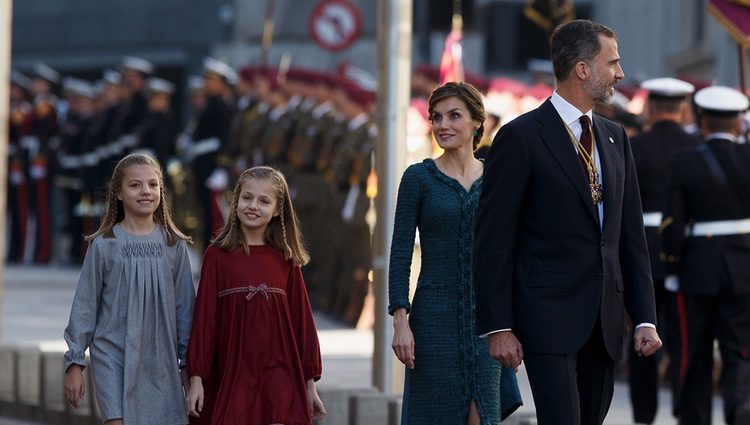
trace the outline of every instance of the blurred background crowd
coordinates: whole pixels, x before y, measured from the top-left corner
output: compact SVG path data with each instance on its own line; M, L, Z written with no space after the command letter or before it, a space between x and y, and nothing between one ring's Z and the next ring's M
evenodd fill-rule
M95 230L104 204L105 183L113 164L127 152L148 151L158 158L165 172L169 204L180 227L194 238L198 256L226 213L228 192L242 169L259 164L275 165L287 175L313 260L305 272L314 306L353 326L360 318L371 278L370 238L376 215L372 204L376 189L374 150L378 136L378 66L376 34L386 22L377 20L377 2L342 0L228 0L223 2L174 0L121 2L76 0L65 2L14 2L9 153L7 259L8 263L78 265L86 249L81 237ZM440 7L427 0L412 1L412 36L411 99L407 112L407 164L440 154L427 121L427 97L436 84L459 76L446 74L445 61L459 49L463 78L483 92L488 117L477 155L484 156L499 126L536 107L553 92L553 77L546 38L556 24L578 17L598 20L616 29L626 75L612 105L597 112L623 124L632 137L648 126L644 111L647 95L639 81L669 74L693 83L698 89L715 81L737 85L736 44L706 13L706 0L660 2L658 8L650 1L536 1L472 0L447 2ZM682 124L692 132L693 118L688 109Z

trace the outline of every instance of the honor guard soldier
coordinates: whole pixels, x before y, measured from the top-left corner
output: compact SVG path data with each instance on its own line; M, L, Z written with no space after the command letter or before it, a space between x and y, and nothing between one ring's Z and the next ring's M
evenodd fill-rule
M88 82L68 77L64 83L63 89L70 108L65 121L61 123L60 128L61 145L58 156L58 171L55 177L55 185L61 190L65 204L63 216L65 233L67 237L63 245L67 247L67 252L63 252L63 260L78 264L83 258L84 251L83 236L89 233L85 227L85 221L90 221L91 213L91 182L87 182L87 174L91 171L86 164L92 162L88 158L95 153L91 151L92 125L94 118L94 109L93 105L94 91Z
M33 108L28 99L28 92L30 85L30 79L20 72L13 70L11 74L10 91L8 154L8 200L10 241L8 255L8 262L22 262L27 257L26 252L28 242L28 219L30 204L29 184L25 166L26 162L26 153L21 141L33 134Z
M365 218L369 205L369 200L366 195L366 181L371 167L371 156L374 146L368 125L369 118L366 111L369 104L369 94L352 82L342 82L335 91L335 100L347 121L344 133L333 157L332 167L333 179L333 204L337 210L333 218L338 222L338 262L335 293L333 300L333 315L351 326L357 325L364 304L364 300L368 290L370 265L370 230Z
M234 161L232 172L233 181L247 168L250 163L252 155L251 148L252 144L250 139L251 135L251 127L256 115L257 115L259 102L255 87L255 77L256 69L250 66L246 66L241 69L239 73L239 80L237 86L237 94L238 98L236 107L236 111L233 116L230 125L229 141L227 148L227 152Z
M699 123L706 142L696 148L675 154L672 160L667 206L663 223L663 258L666 262L665 288L676 292L681 334L681 344L685 349L679 360L678 421L683 425L711 423L713 355L714 341L718 339L722 360L721 384L724 401L724 416L729 425L750 425L750 195L750 145L737 143L740 130L740 117L750 104L746 96L738 91L727 87L713 86L697 91L694 99L699 111Z
M674 152L699 145L701 140L685 132L682 127L682 119L688 106L687 101L694 90L693 84L673 78L656 78L641 82L641 88L648 91L647 115L650 125L649 130L632 139L632 149L638 177L644 217L645 232L648 245L653 279L657 313L668 324L664 329L670 329L676 323L671 314L666 314L664 309L667 295L664 285L664 267L659 255L661 251L661 235L659 231L666 202L666 194L669 177L669 164ZM657 413L658 403L659 374L657 366L662 356L639 357L634 350L631 346L628 352L628 379L634 422L646 424L653 423ZM679 344L671 344L668 340L667 348L678 350ZM674 359L679 351L670 351L670 357ZM672 366L676 366L678 362L671 362Z
M319 82L324 76L313 71L305 71L303 75L304 81L302 90L305 96L301 107L304 112L296 122L287 155L290 191L293 195L297 214L311 252L316 253L303 271L310 296L314 308L327 308L330 302L330 296L333 286L336 253L332 241L335 228L332 224L330 209L330 189L324 173L315 168L325 139L335 137L338 127L335 122L337 113L328 83Z
M267 116L267 120L260 138L260 147L262 151L263 163L283 171L284 173L286 166L286 156L288 144L293 128L294 121L287 104L288 100L287 96L278 80L278 74L274 72L268 75L269 90L266 97L270 109Z
M147 111L146 81L154 72L154 64L144 59L130 56L126 56L123 60L121 67L122 83L124 91L124 101L122 107L118 113L115 125L115 134L116 146L120 151L116 156L129 153L137 142L135 134L145 118Z
M219 164L219 154L223 152L228 139L229 126L232 114L231 87L237 82L237 74L228 64L208 56L203 63L203 78L206 103L199 115L191 138L192 142L189 151L189 156L192 160L192 168L195 179L199 207L202 211L202 241L205 247L211 242L215 231L219 230L223 222L220 206L221 197L228 184L228 174L223 166Z
M174 154L174 149L176 133L176 125L171 110L171 103L175 85L161 78L151 77L147 83L147 100L148 112L139 132L139 139L138 148L147 152L157 159L165 168L169 160Z
M54 93L54 88L62 81L59 73L48 66L37 62L33 67L33 72L31 78L31 88L33 99L34 118L33 123L34 130L33 135L21 141L21 145L25 146L27 150L27 168L30 182L32 211L35 224L34 263L45 264L51 259L52 251L52 218L50 214L50 184L52 176L51 162L56 156L56 151L59 146L57 113L56 109L58 100Z
M98 180L107 181L116 162L121 158L122 150L119 144L117 124L118 116L122 111L126 91L122 84L122 77L120 73L111 69L105 69L99 82L100 87L98 95L98 111L92 131L99 142L97 153L99 163Z

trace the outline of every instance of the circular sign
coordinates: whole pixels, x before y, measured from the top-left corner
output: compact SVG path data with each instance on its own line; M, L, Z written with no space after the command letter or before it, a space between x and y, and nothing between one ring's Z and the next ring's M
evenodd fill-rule
M309 24L309 29L312 36L319 45L325 49L333 51L341 50L348 47L356 40L360 33L361 29L361 19L358 9L350 2L346 0L324 0L317 5L310 15Z

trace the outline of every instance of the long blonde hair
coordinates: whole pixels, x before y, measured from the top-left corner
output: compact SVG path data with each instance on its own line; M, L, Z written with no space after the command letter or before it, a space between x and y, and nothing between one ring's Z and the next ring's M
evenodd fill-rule
M162 227L166 235L167 244L171 246L181 239L192 243L192 239L180 231L172 220L166 200L163 173L159 163L149 155L137 153L133 153L124 157L118 162L113 171L108 185L106 209L102 218L98 229L92 234L84 237L87 242L101 235L106 238L115 237L113 227L124 219L125 213L122 203L118 198L121 190L125 170L132 165L148 165L154 169L158 177L160 185L160 203L153 215L154 221Z
M251 178L269 182L273 188L276 195L278 216L273 217L266 228L264 235L264 241L269 245L283 251L286 258L290 260L296 265L301 266L307 264L310 258L303 242L303 238L292 203L287 182L282 173L270 167L264 166L258 166L246 170L241 174L234 188L230 212L230 216L212 244L228 251L242 245L246 252L250 252L248 248L242 241L241 225L237 215L237 209L242 185Z

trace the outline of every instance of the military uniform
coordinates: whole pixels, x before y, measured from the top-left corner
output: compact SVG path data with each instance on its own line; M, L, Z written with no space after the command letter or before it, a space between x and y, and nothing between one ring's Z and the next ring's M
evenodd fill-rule
M327 165L324 160L320 158L322 146L326 144L333 146L342 135L342 125L336 125L334 108L331 102L323 102L304 115L297 121L287 154L288 173L290 190L294 198L295 207L306 243L311 253L311 261L304 268L305 279L310 295L311 302L314 308L328 308L330 301L330 295L334 281L335 253L331 239L335 237L335 227L331 225L331 190L325 176Z
M697 148L676 154L672 161L666 216L663 223L663 257L666 261L666 288L678 291L676 296L681 313L682 344L686 349L681 358L679 381L679 420L682 425L711 423L712 372L714 339L718 339L723 365L721 381L727 424L750 424L750 278L750 190L750 146L735 143L735 136L728 133L707 134L708 141ZM747 98L735 90L723 87L709 87L696 93L695 100L703 114L730 116L748 108Z
M224 167L231 164L219 164L219 155L225 152L229 133L229 128L233 112L232 105L223 93L207 93L205 106L199 114L192 136L192 145L190 149L190 156L192 160L192 170L196 181L199 206L202 210L202 241L205 247L209 244L215 234L223 224L223 219L220 207L220 199L228 183L228 173ZM217 78L221 79L227 91L229 86L236 83L237 74L225 63L209 57L204 60L204 79Z
M679 358L679 344L674 337L675 319L670 310L665 312L665 305L669 296L664 287L664 265L660 258L661 248L661 234L659 229L666 203L666 192L669 179L669 163L675 152L700 145L701 140L686 133L678 122L670 119L663 119L653 123L650 130L632 138L632 148L638 179L644 216L645 233L649 251L656 303L656 309L660 322L665 321L667 347L671 358ZM628 378L634 421L638 423L653 423L657 414L659 381L658 363L662 360L660 355L641 357L636 355L631 342L628 354ZM694 87L689 83L671 78L658 78L642 82L641 87L650 91L649 102L654 108L665 107L679 108L684 106L685 98L694 91ZM675 381L678 362L670 362L670 377ZM674 300L670 299L668 304L673 305Z
M286 104L280 103L271 109L268 113L267 120L260 138L260 148L263 153L263 164L285 171L288 144L292 134L295 116L288 108Z
M28 78L14 70L11 77L11 99L9 111L8 166L8 204L10 223L9 227L10 239L8 258L8 262L23 262L26 256L27 246L32 242L28 240L28 218L31 206L30 193L30 187L27 170L27 150L21 141L33 134L33 107L25 98L29 82Z
M176 124L170 110L170 106L171 96L174 91L173 85L167 81L157 78L151 78L148 83L148 89L149 99L153 96L166 96L166 106L162 109L157 109L149 104L149 110L138 132L138 148L152 153L162 166L165 168L169 160L175 153L174 148L176 136Z
M333 315L354 326L359 317L368 289L369 278L368 274L371 266L370 230L365 218L370 202L366 195L366 181L371 167L371 154L374 148L367 121L367 115L363 113L349 121L339 144L336 148L331 165L333 200L332 204L336 209L332 218L339 224L336 233L340 235L337 248L339 265L336 269L337 273L332 308Z
M93 127L94 116L79 109L77 105L82 100L73 100L66 120L60 124L60 148L58 156L58 171L55 177L55 184L61 191L65 205L64 214L64 228L71 241L67 259L76 264L82 261L85 248L82 237L94 229L87 228L86 222L90 212L91 202L90 194L92 182L87 179L87 175L90 171L92 142L94 138ZM86 81L75 80L67 83L66 90L74 97L93 98L93 90Z
M32 89L34 93L33 105L34 107L33 138L29 141L28 172L33 194L31 202L35 220L34 263L45 264L52 258L52 239L51 184L53 176L53 163L59 143L57 136L58 131L57 110L58 99L53 93L53 88L61 82L61 76L57 71L41 63L33 65Z

